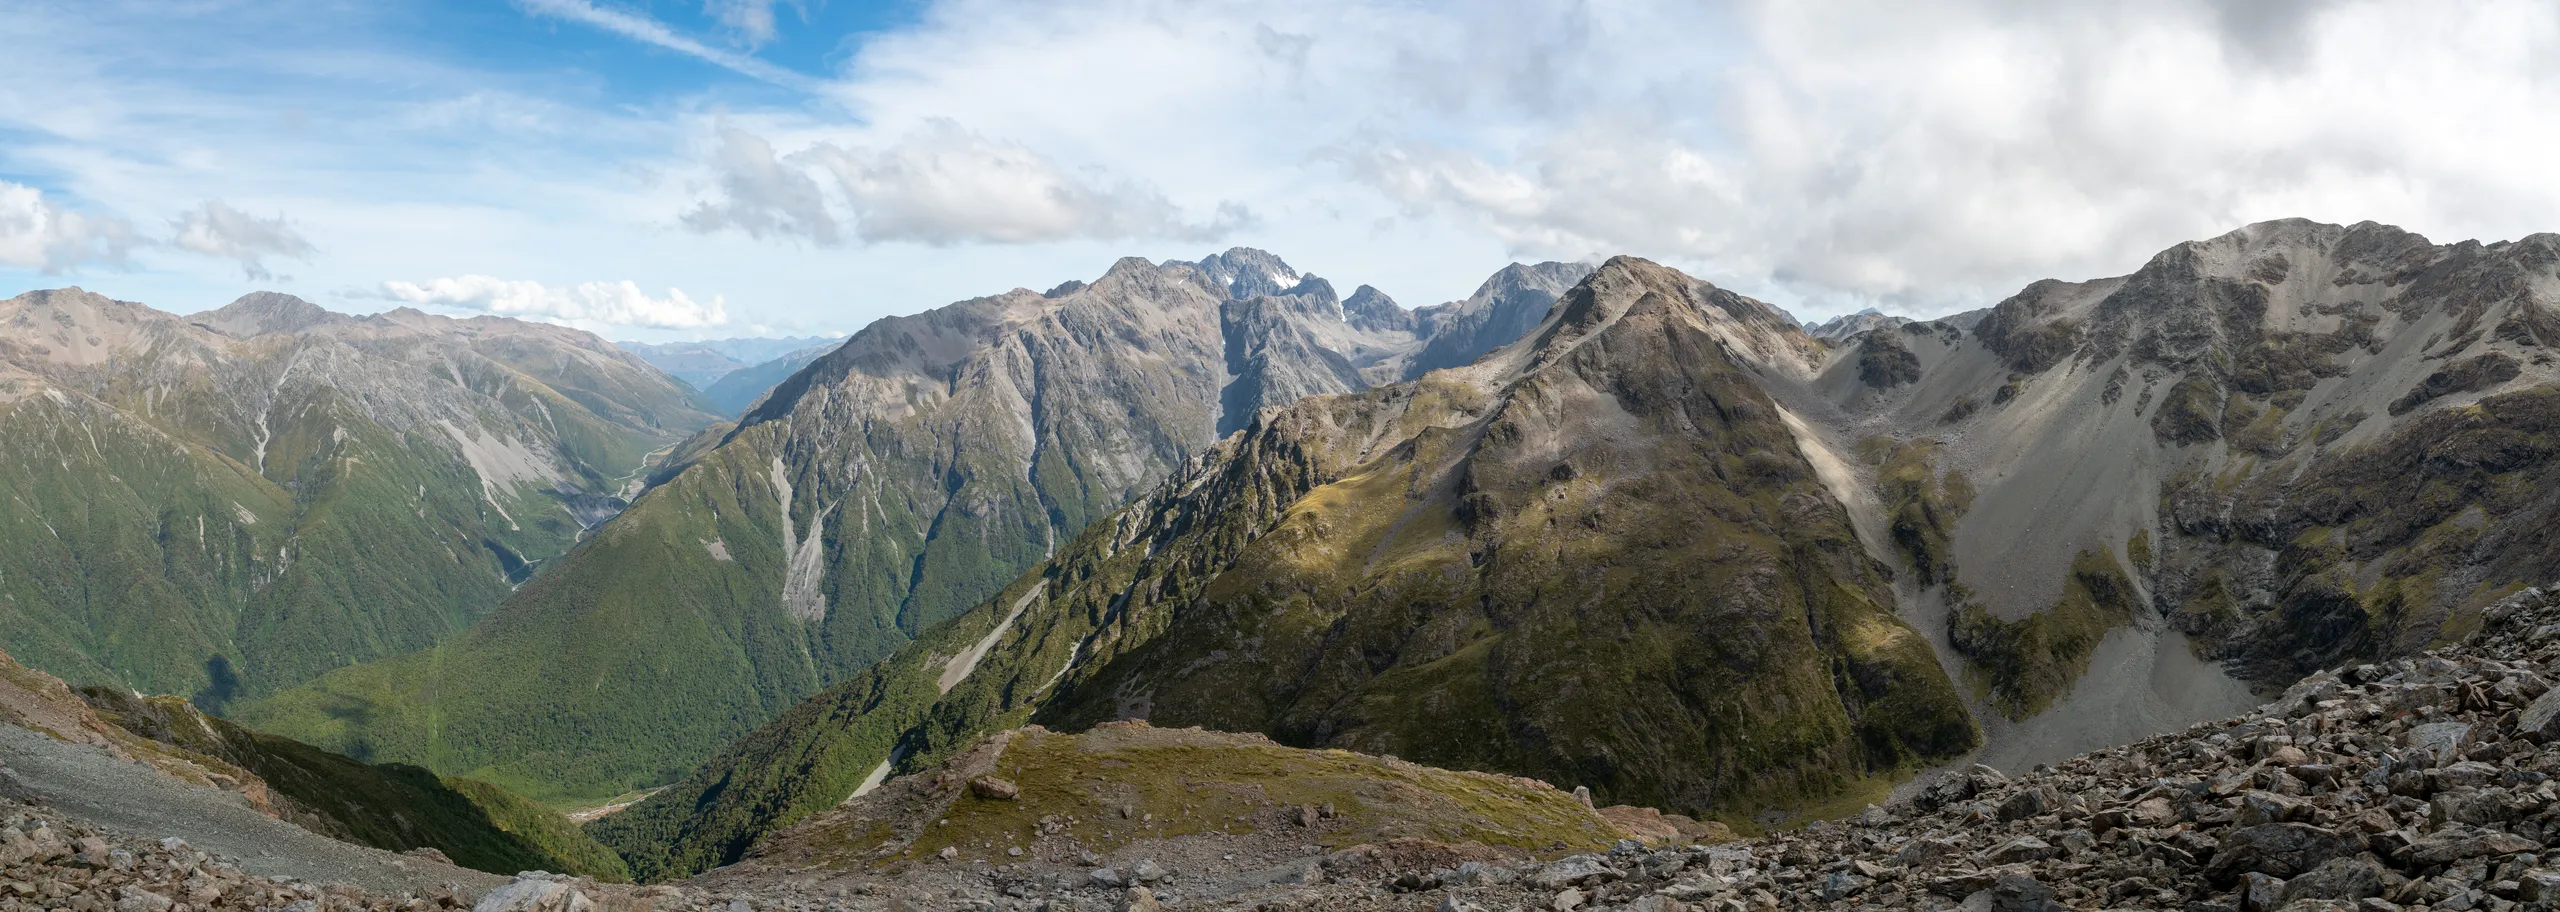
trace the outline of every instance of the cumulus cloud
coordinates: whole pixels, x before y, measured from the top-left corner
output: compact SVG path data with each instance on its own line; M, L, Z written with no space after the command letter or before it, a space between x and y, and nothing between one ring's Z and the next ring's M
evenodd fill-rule
M260 281L276 278L263 265L262 259L268 255L306 261L315 248L281 216L263 219L241 211L221 201L212 199L184 213L171 223L175 233L171 243L182 250L238 261L248 279Z
M482 275L465 275L418 282L384 281L375 296L419 306L433 306L569 324L671 329L697 329L725 325L729 319L724 298L715 296L705 305L678 289L670 288L664 297L651 297L632 281L591 282L555 287L528 280L508 280Z
M824 244L837 241L837 224L811 170L821 175L850 212L851 234L866 243L909 242L940 246L970 243L1027 244L1069 240L1173 239L1208 243L1252 223L1252 214L1239 203L1223 202L1207 220L1191 220L1159 190L1138 181L1066 168L1025 145L990 138L938 117L878 148L821 142L779 159L768 141L743 130L724 126L714 162L723 198L702 203L682 217L687 226L704 231L735 227L753 236L796 235Z
M64 208L47 199L40 189L0 180L0 265L38 270L46 274L59 274L89 263L123 266L130 250L144 243L130 224L121 219L88 215Z
M719 141L712 160L721 193L719 200L702 202L680 219L686 226L704 233L732 227L756 238L798 236L825 246L836 243L840 237L835 217L829 213L818 184L804 169L780 161L768 140L738 128L723 125L717 129Z

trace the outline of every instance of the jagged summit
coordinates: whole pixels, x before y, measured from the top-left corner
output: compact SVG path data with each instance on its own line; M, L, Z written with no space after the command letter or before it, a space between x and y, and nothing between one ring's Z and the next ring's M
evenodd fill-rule
M1829 343L1844 342L1862 333L1881 328L1895 328L1913 321L1907 318L1886 314L1876 308L1870 307L1850 314L1845 314L1819 324L1806 323L1806 328L1813 336Z
M1577 263L1550 262L1531 265L1511 263L1483 282L1467 299L1415 312L1427 332L1430 341L1406 363L1400 379L1415 379L1433 370L1467 364L1483 354L1523 336L1545 319L1556 298L1590 273L1592 267Z
M1243 300L1259 296L1285 293L1298 284L1300 274L1279 257L1268 252L1252 248L1236 247L1222 253L1206 257L1194 264L1208 276L1213 287L1223 290L1230 299Z

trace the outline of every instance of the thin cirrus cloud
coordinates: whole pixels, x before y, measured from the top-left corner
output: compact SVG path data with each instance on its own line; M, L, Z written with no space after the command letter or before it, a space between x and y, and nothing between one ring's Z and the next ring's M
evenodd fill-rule
M171 243L179 249L238 262L247 278L260 281L278 278L263 266L263 258L272 256L306 261L316 250L282 215L264 219L244 212L218 200L210 200L184 213L171 224L175 232Z
M1073 240L1166 239L1209 243L1254 223L1252 213L1239 202L1221 202L1209 219L1191 219L1159 190L1140 182L1071 171L1027 146L989 138L949 120L934 117L880 148L820 141L782 157L765 138L733 126L721 126L713 162L721 198L703 201L681 217L686 227L705 232L734 228L755 237L799 237L826 246L843 237L822 182L850 213L850 235L865 243L912 242L935 246L970 244L1033 244Z
M664 296L650 296L632 281L582 283L554 286L527 280L511 280L482 275L464 275L417 282L398 280L384 282L370 296L417 306L443 308L583 326L643 327L661 329L703 329L727 325L729 317L725 300L717 295L707 302L697 301L680 289L669 288Z
M588 0L517 0L523 9L531 13L588 25L641 42L700 59L748 77L791 89L814 90L819 83L801 74L750 55L717 48L681 34L665 24L642 15L601 6ZM772 3L741 2L737 0L710 0L705 10L744 34L759 34L769 40L773 27Z

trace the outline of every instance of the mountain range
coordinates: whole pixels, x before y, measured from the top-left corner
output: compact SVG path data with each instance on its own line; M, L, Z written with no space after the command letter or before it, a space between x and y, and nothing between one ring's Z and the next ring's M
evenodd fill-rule
M1289 744L1348 748L1587 785L1600 798L1711 816L1808 809L1962 754L2017 768L2235 712L2314 667L2399 653L2477 622L2477 610L2550 566L2551 338L2556 237L2439 246L2394 228L2271 222L2165 251L2131 276L2081 283L2042 282L1986 311L1928 323L1889 319L1832 346L1770 308L1641 261L1616 259L1564 296L1534 333L1464 368L1351 395L1316 397L1265 418L957 620L752 734L676 785L593 828L648 877L731 862L762 835L903 772L927 768L983 733L1031 722L1070 730L1117 718L1262 732Z
M790 378L727 430L684 448L685 462L613 525L528 585L487 621L434 651L349 669L243 710L243 720L334 749L462 771L543 797L594 800L665 782L804 697L865 669L915 636L989 596L1088 526L1175 473L1262 409L1408 372L1442 320L1473 325L1470 313L1543 308L1583 270L1565 265L1507 267L1472 297L1415 318L1372 290L1354 294L1367 309L1347 310L1330 285L1260 251L1237 249L1196 262L1121 261L1096 280L982 298L876 323ZM444 684L455 669L473 679L469 688Z
M0 563L0 635L33 666L135 689L195 694L238 724L365 760L409 763L568 805L639 799L585 829L644 881L735 863L770 834L797 826L793 853L868 852L810 843L844 803L902 775L946 775L981 745L1127 721L1258 734L1289 748L1352 751L1525 778L1745 829L1855 808L1921 771L1969 759L2015 770L2241 712L2311 671L2407 654L2477 627L2483 608L2559 566L2560 235L2442 245L2390 226L2281 220L2169 248L2123 277L2035 283L1989 308L1930 321L1869 312L1809 327L1778 308L1641 259L1506 266L1465 300L1409 311L1367 285L1347 296L1265 252L1238 248L1194 262L1123 259L1100 276L881 320L792 370L725 423L693 388L583 333L403 312L351 319L272 295L184 319L74 291L30 293L0 307L0 408L16 505L0 534L53 547L50 565ZM64 594L62 581L234 594L227 603ZM443 551L467 569L434 600L383 601L448 580L437 561L369 561ZM350 526L421 538L396 553L334 545ZM292 572L387 583L273 589Z

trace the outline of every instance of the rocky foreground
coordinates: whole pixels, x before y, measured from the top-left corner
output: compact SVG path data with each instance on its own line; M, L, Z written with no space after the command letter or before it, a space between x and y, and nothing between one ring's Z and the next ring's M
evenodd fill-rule
M471 903L448 890L425 896L372 894L358 889L255 876L172 837L149 843L90 828L49 810L0 797L0 912L211 912L215 910L284 910L288 912L320 912L324 909L414 912L468 907Z
M1243 878L1217 871L1223 839L1267 854L1270 834L1211 833L1070 855L1061 866L1005 851L983 859L952 850L889 865L857 857L810 868L755 860L684 884L633 889L535 873L477 899L477 912L676 910L982 909L1049 912L1163 909L1635 910L1653 912L1807 909L2042 910L2067 909L2291 910L2509 910L2560 906L2560 758L2560 591L2528 590L2490 608L2481 631L2454 648L2315 674L2258 711L2008 777L1985 766L1939 774L1850 820L1815 823L1795 832L1713 846L1657 847L1626 839L1610 851L1546 859L1484 846L1401 840L1315 852ZM464 896L383 896L248 876L179 842L120 843L25 805L9 806L0 840L0 912L203 912L216 909L371 910L461 908Z

